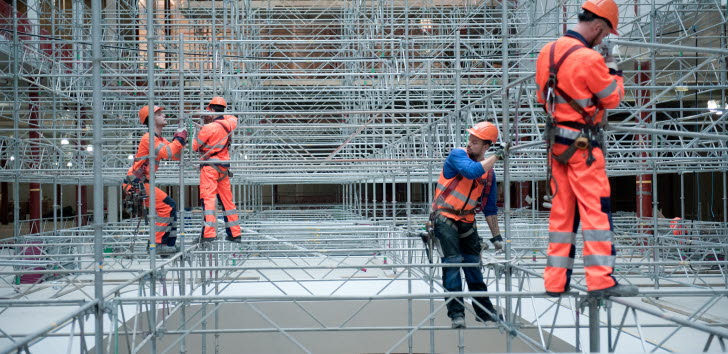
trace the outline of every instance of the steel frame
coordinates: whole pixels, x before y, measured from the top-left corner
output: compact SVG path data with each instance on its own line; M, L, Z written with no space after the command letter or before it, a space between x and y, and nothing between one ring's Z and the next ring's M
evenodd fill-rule
M535 101L533 75L536 53L574 21L580 1L363 0L187 1L165 8L165 2L109 1L103 10L99 1L72 0L70 9L50 0L14 1L9 11L0 10L0 78L0 181L14 183L14 237L5 240L0 251L0 288L9 299L0 301L0 312L12 317L14 309L46 306L67 310L51 324L24 331L0 328L0 351L31 351L61 342L69 350L115 350L120 342L136 351L187 351L186 338L199 335L216 349L223 335L248 332L279 332L303 351L311 351L295 339L302 333L389 330L402 334L382 351L436 351L435 337L459 336L459 352L479 349L467 346L462 333L434 323L444 310L438 268L414 230L425 221L428 205L412 202L411 186L425 183L429 194L448 150L463 143L467 126L487 118L502 128L501 142L509 147L506 161L496 169L504 184L544 180L541 138L545 118ZM718 0L621 1L620 38L612 40L625 73L626 95L622 106L610 112L608 172L610 176L711 172L723 175L723 222L684 220L682 235L673 234L666 219L616 215L619 280L640 285L641 297L597 302L586 296L576 271L575 291L557 300L545 298L539 279L545 260L547 215L534 209L511 209L508 187L503 217L508 245L504 254L487 253L484 260L493 296L507 317L502 323L468 330L501 331L509 352L519 343L535 351L551 351L552 336L573 337L575 349L606 350L670 350L687 336L705 350L725 350L726 323L705 317L728 293L726 192L728 109L709 111L703 105L710 98L726 106L726 11ZM78 218L74 228L62 223L55 211L49 229L30 235L23 231L35 220L19 220L20 183L93 185L99 191L119 184L141 130L134 117L139 105L155 103L192 129L198 122L207 99L222 94L230 101L230 113L240 117L240 131L233 136L234 192L247 238L240 248L217 242L211 249L199 249L188 232L202 222L195 212L181 212L180 238L183 252L165 261L146 254L149 227L136 228L139 220L104 223L103 193L95 193L93 214ZM320 323L312 328L290 328L265 315L256 304L311 301L389 301L406 300L410 310L406 325L365 327L341 324ZM343 203L300 209L263 201L263 188L277 184L340 184ZM269 320L258 329L221 328L218 311L224 303L244 303ZM184 186L196 184L198 161L189 154L180 162L163 162L153 183ZM700 308L675 312L659 299L678 297L701 298ZM226 296L226 290L264 284L272 287L268 295ZM353 283L375 283L373 292L353 296L344 290ZM430 312L423 319L412 316L412 301L429 301ZM31 285L15 284L15 278L36 275L41 280ZM406 201L396 200L396 183L407 184ZM412 339L416 332L429 332L427 346ZM166 328L173 315L180 320L180 328ZM382 198L369 200L369 189L382 194ZM163 335L175 338L172 346L162 341Z

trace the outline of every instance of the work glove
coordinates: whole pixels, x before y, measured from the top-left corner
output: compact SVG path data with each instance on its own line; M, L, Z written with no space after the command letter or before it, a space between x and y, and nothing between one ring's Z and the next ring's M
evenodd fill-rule
M504 249L503 240L502 236L501 235L497 235L490 239L491 244L492 242L496 251L500 251Z
M479 238L479 240L482 251L485 251L489 249L489 247L488 243L484 242L486 241L482 239L484 238Z
M617 62L615 58L612 53L612 49L607 43L601 43L598 48L599 52L603 55L606 65L609 69L610 74L615 75L620 75L623 73L619 69Z
M504 158L505 152L503 148L499 148L495 150L494 155L495 156L500 160L502 160Z
M178 140L183 146L187 144L188 133L186 128L178 128L175 133L173 139Z

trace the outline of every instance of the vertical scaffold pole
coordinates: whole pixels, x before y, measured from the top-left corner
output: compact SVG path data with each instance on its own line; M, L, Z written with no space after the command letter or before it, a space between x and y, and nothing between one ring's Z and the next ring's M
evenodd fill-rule
M180 246L180 251L183 255L179 260L179 266L184 268L186 256L184 256L185 248L185 231L184 227L185 213L185 186L184 182L185 148L180 151L180 158L179 167L180 171L179 176L179 184L178 188L179 192L178 215L177 225L178 231L178 237L177 241ZM184 90L185 83L184 72L184 33L179 33L178 55L179 85L179 113L180 127L186 127L185 117ZM186 296L186 271L180 271L179 282L180 296ZM187 304L183 303L181 309L181 330L186 331L186 315ZM186 353L186 337L181 339L180 352L182 354Z
M102 96L101 67L102 54L101 49L102 32L101 27L101 0L92 0L91 4L92 16L92 81L93 88L92 99L93 105L92 109L93 117L93 158L94 188L94 257L96 266L94 270L94 280L95 296L97 303L95 311L95 351L103 354L103 323L104 307L103 284L103 270L104 260L102 251L103 245L104 201L104 187L102 170L103 158L102 140L103 136Z
M589 297L587 301L588 301L589 311L589 328L590 348L590 352L594 353L596 352L600 352L600 334L599 305L600 299L593 297Z
M455 87L454 91L455 101L455 110L454 114L455 126L455 139L453 147L459 147L462 142L462 134L461 129L462 127L461 116L462 118L461 109L461 54L460 56L461 44L460 29L458 27L455 34L455 61L454 65L455 79Z
M509 121L509 92L506 88L509 82L509 52L508 0L501 0L502 13L501 14L502 54L502 86L504 89L502 96L502 141L507 144L510 142ZM504 225L505 247L505 260L507 261L511 258L510 213L510 188L509 157L507 153L503 158L504 188ZM505 273L505 291L512 291L511 277L512 269L507 262L504 267ZM505 321L511 323L513 319L511 314L512 306L510 297L505 297ZM512 352L512 335L506 335L506 347L508 352Z
M149 232L149 260L151 272L150 287L150 297L153 299L156 295L156 278L158 274L156 267L156 221L157 223L156 212L155 174L156 166L155 132L154 105L155 95L154 91L155 45L154 12L156 2L146 2L147 18L147 30L146 34L147 44L147 80L149 113L147 118L149 137L149 152L147 157L149 162L149 187L147 192L149 200L149 210L148 217L150 229ZM156 328L157 316L156 301L152 300L150 304L149 316L150 316L151 345L150 352L153 354L157 352L157 333Z

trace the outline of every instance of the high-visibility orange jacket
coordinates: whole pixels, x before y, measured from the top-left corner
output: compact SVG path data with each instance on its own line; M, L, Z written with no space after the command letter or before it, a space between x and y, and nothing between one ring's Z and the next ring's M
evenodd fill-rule
M675 217L670 221L669 226L672 231L673 235L677 236L684 235L684 227L682 223L682 219L679 217Z
M229 133L236 129L238 120L237 117L230 115L224 115L216 118L211 122L202 127L193 142L192 150L200 152L203 160L214 160L229 161L230 158L228 149L231 137Z
M145 133L141 139L138 146L133 165L127 172L127 176L133 176L141 179L142 175L145 180L149 179L150 172L148 159L149 151L149 133ZM170 142L155 133L155 139L154 141L156 157L156 162L164 159L169 160L180 160L180 153L183 148L183 146L177 138ZM159 168L159 164L155 164L155 172Z
M561 65L556 76L559 87L586 111L592 117L594 125L602 120L604 109L616 108L624 95L624 83L621 73L610 73L610 69L606 66L604 58L596 51L588 47L586 42L581 35L573 31L568 31L566 35L553 42L546 44L542 49L538 57L536 65L537 101L542 104L546 103L543 90L547 85L549 77L549 68L551 64L550 53L554 42L554 61L557 63L564 53L574 46L584 46L569 55ZM555 118L557 122L574 122L583 124L587 123L581 114L574 110L561 95L556 93L556 102L554 111L550 112ZM594 116L597 107L602 108L595 118Z

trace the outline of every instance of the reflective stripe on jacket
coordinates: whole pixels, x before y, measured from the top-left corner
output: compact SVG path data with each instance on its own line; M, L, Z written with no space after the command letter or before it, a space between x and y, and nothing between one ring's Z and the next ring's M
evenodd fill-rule
M605 109L616 108L624 95L624 80L619 74L611 75L603 57L596 51L587 47L575 51L563 62L557 74L558 87L584 108L588 114L593 116L598 107ZM537 100L542 104L546 103L543 90L548 85L550 61L549 57L552 41L543 47L537 59L536 68ZM566 99L554 92L556 99L555 109L552 113L557 122L569 122L586 123L582 115L577 112L567 103ZM578 38L568 35L557 39L555 47L555 60L558 61L564 53L575 45L587 45ZM593 119L593 124L599 123L602 119L604 110L600 111Z
M127 176L134 176L138 178L142 176L149 180L149 165L148 161L149 151L149 133L145 133L141 139L138 146L133 165L127 172ZM156 161L165 160L180 160L180 153L184 146L176 139L170 142L155 133L155 141L154 139ZM155 172L159 168L159 164L155 164Z
M483 178L478 178L473 180L465 178L459 175L449 179L445 178L444 172L441 172L438 182L432 207L433 211L442 208L460 211L477 211L479 206L486 204L492 182L492 169L487 171ZM471 223L475 221L475 212L459 215L445 211L439 211L442 215L453 220ZM443 198L443 192L453 183L457 183L450 193Z
M202 154L204 160L215 160L230 161L227 141L232 138L228 133L236 129L238 121L237 117L230 115L225 115L217 118L212 122L206 124L201 128L193 142L192 149Z

